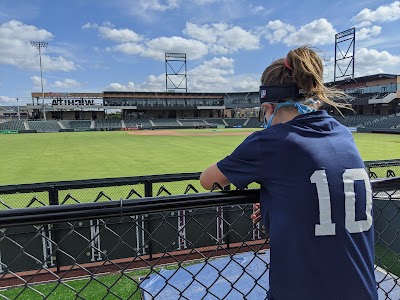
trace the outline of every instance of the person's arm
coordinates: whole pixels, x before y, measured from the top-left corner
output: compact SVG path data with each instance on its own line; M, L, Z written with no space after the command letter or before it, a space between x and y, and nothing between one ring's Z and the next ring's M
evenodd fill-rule
M205 170L204 170L200 176L200 182L203 188L207 190L211 190L213 187L215 183L217 183L222 187L223 187L227 186L230 182L228 178L221 172L217 165L218 164L214 164L210 166Z
M251 218L253 222L253 223L257 223L261 220L261 216L260 203L256 203L254 204L253 205L253 215L252 213Z

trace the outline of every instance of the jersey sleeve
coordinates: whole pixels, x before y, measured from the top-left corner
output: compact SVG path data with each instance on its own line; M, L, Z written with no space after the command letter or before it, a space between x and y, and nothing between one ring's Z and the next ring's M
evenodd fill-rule
M262 165L261 161L262 157L260 157L260 140L258 134L252 134L235 149L232 154L223 159L217 163L219 169L229 180L233 184L240 189L245 189L250 183L255 182L260 183L260 177Z

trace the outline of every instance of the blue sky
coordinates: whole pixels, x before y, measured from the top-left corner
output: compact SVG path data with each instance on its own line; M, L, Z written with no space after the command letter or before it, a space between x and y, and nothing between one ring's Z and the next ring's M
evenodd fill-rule
M31 101L30 92L41 92L38 50L30 45L31 40L48 42L48 46L42 53L44 92L98 92L114 90L129 91L165 91L165 52L178 52L187 54L187 80L189 92L225 92L258 90L260 76L266 66L274 60L285 56L290 49L306 44L318 48L325 63L325 81L333 80L335 33L351 28L356 26L356 37L355 72L357 76L382 72L400 74L400 1L362 1L270 0L112 0L0 0L0 105L15 105L17 96L21 104Z

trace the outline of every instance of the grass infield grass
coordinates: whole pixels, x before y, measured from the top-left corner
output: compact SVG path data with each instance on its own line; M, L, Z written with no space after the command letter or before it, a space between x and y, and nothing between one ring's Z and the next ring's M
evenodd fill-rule
M251 129L211 129L207 130L178 130L185 136L155 136L133 135L125 131L95 132L69 132L57 133L0 135L0 147L1 151L0 162L1 167L0 178L0 185L86 179L119 177L188 172L199 172L232 152L237 145L245 139ZM400 135L355 133L354 138L364 160L379 160L399 158L400 148ZM232 136L227 134L241 131L246 133L240 136ZM205 133L209 136L199 135Z

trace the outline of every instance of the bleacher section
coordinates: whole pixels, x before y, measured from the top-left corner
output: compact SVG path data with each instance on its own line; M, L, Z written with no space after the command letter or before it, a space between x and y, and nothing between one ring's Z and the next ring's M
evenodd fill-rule
M38 132L57 132L61 129L62 129L58 122L56 121L51 120L49 121L27 121L28 125L31 130L35 130Z
M0 130L14 130L12 131L19 130L25 130L24 121L18 120L10 120L2 123L0 123Z
M260 122L258 117L252 117L252 119L251 117L244 127L247 128L258 128L262 127L264 122L261 121Z
M227 118L223 119L219 118L189 119L158 118L152 119L127 119L123 121L117 119L95 120L97 121L83 120L63 120L57 121L53 120L45 121L32 121L10 120L0 123L0 131L20 131L29 132L29 130L40 132L50 132L82 130L108 130L131 129L171 129L194 128L215 128L219 126L236 127L253 128L259 128L263 126L263 122L261 122L255 117L249 118ZM363 115L351 115L349 116L334 116L339 122L348 127L356 127L367 130L373 129L386 130L400 130L400 115L371 115L367 116ZM94 121L95 128L91 127Z
M149 119L125 119L124 121L126 128L134 128L141 127L144 129L148 129L152 128L152 124L150 123Z
M353 116L344 116L346 117L340 116L335 116L335 117L339 122L348 127L363 127L368 124L371 124L378 121L383 116L371 115L368 116L364 115L357 115Z
M91 121L89 120L61 120L63 121L58 121L63 125L65 129L73 129L82 130L86 130L90 129L91 123Z
M201 119L179 119L179 121L182 125L182 126L186 127L195 128L202 128L211 127Z
M230 127L243 126L243 124L248 120L245 118L226 118L224 119L225 121L228 125Z
M157 129L161 129L176 128L181 128L182 126L178 123L176 119L156 118L157 119L152 119L152 121L154 125L153 127Z
M95 128L100 129L121 129L122 127L122 125L121 120L115 119L99 119L95 121Z
M208 119L204 119L204 121L205 121L212 126L216 126L221 125L226 126L226 125L223 120L224 119L218 118L220 119L215 118L212 118Z
M400 116L391 115L387 117L382 117L376 121L370 124L366 124L365 126L366 128L379 129L393 129L400 128Z

